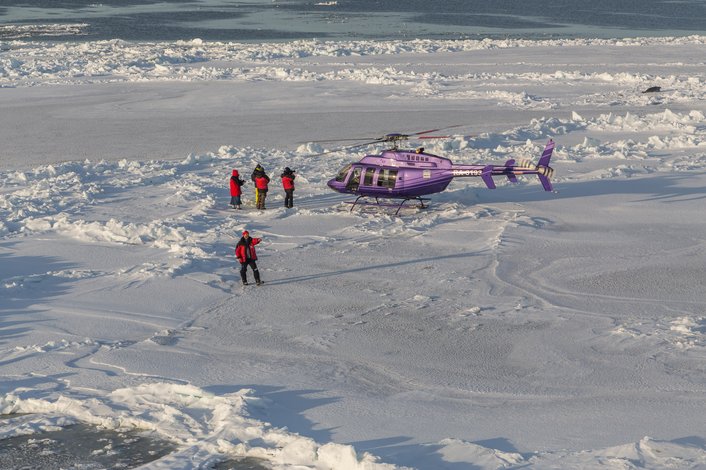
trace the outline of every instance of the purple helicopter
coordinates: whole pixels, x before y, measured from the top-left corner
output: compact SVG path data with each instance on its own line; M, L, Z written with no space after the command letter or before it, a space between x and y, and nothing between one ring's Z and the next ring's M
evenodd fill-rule
M350 210L358 204L373 204L359 201L363 198L375 198L375 205L387 205L380 203L379 199L402 199L395 212L396 216L404 204L409 200L419 201L421 208L425 208L424 201L430 201L424 196L444 191L454 177L480 177L489 189L497 188L492 176L504 176L515 184L519 175L537 175L545 191L553 191L550 179L554 171L549 165L555 143L550 139L536 165L528 160L517 161L510 159L503 165L482 164L476 165L458 165L446 158L424 152L422 147L416 150L398 150L396 142L415 136L419 138L441 138L449 136L421 136L441 129L435 129L411 134L388 134L381 138L355 147L381 142L393 142L393 148L376 155L367 155L358 162L346 165L337 175L326 184L336 192L358 195Z

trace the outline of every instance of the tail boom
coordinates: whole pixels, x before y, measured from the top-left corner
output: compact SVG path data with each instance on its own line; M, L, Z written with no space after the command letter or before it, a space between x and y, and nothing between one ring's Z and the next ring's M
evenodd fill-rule
M537 175L545 191L553 191L553 187L550 180L553 175L554 171L549 165L555 145L554 141L550 139L545 148L536 166L530 160L521 160L516 162L514 159L507 160L504 165L488 165L484 166L478 165L453 165L452 172L453 177L476 177L480 176L489 189L495 189L496 187L492 176L506 176L512 183L517 183L517 176L526 175Z

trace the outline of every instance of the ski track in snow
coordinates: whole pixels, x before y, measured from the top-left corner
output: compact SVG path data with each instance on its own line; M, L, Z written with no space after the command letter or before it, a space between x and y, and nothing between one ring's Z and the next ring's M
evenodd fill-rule
M698 468L706 466L706 433L702 424L706 338L703 222L706 140L704 61L623 65L626 71L592 72L581 62L569 70L460 72L459 55L505 49L609 47L629 51L633 48L703 47L704 37L618 40L333 43L297 41L263 46L186 41L172 44L0 42L0 88L153 81L348 81L388 90L391 103L403 99L491 101L502 107L546 113L521 126L425 143L426 150L465 164L537 157L549 137L555 139L556 196L542 194L535 180L524 178L514 187L498 178L498 191L488 191L475 181L458 181L434 198L430 210L404 209L399 218L384 210L348 212L347 197L330 193L325 184L342 166L366 153L334 151L323 162L307 156L329 148L309 142L292 151L224 145L211 153L191 154L179 161L73 161L0 172L0 366L0 413L32 413L0 421L0 438L51 430L80 421L112 428L152 429L180 444L180 451L141 468L201 468L226 456L263 458L274 468L350 469L419 468ZM243 212L228 209L227 182L232 167L247 171L261 162L275 178L286 165L298 170L295 210L281 209L282 193L272 189L265 212L255 212L246 192ZM239 288L231 250L245 228L265 239L258 248L266 287ZM662 418L667 439L643 437ZM448 63L442 72L419 66L426 57ZM588 104L602 111L587 117L565 109ZM656 84L666 90L658 95L624 93ZM634 107L632 112L613 113L615 106ZM549 97L538 89L563 89Z

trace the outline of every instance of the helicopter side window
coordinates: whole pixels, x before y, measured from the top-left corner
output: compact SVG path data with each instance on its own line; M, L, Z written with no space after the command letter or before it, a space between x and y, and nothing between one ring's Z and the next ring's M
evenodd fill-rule
M353 164L348 164L341 170L340 171L335 178L336 182L341 182L345 181L345 180L352 165Z
M394 170L382 169L379 174L378 179L377 185L382 187L393 188L395 187L397 176L398 171Z
M375 172L375 168L366 168L366 170L364 176L363 185L368 186L372 186L373 184L373 177Z
M360 182L361 168L357 167L358 168L354 168L351 176L347 184L346 185L347 189L354 191L358 189Z

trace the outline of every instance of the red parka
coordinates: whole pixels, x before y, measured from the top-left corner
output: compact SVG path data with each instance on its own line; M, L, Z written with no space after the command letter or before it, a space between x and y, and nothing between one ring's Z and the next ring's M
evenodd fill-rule
M284 175L281 177L282 181L283 189L288 190L293 190L294 188L294 175Z
M267 190L268 188L268 184L270 180L266 175L262 175L264 176L258 176L255 178L255 182L257 189L262 190Z
M230 196L241 196L242 193L240 184L239 183L239 174L238 170L232 170L232 176L230 180Z
M250 260L257 260L255 245L261 242L261 238L252 238L251 236L247 242L244 237L238 242L235 251L235 255L241 264L247 261L246 253L245 249L250 250Z

